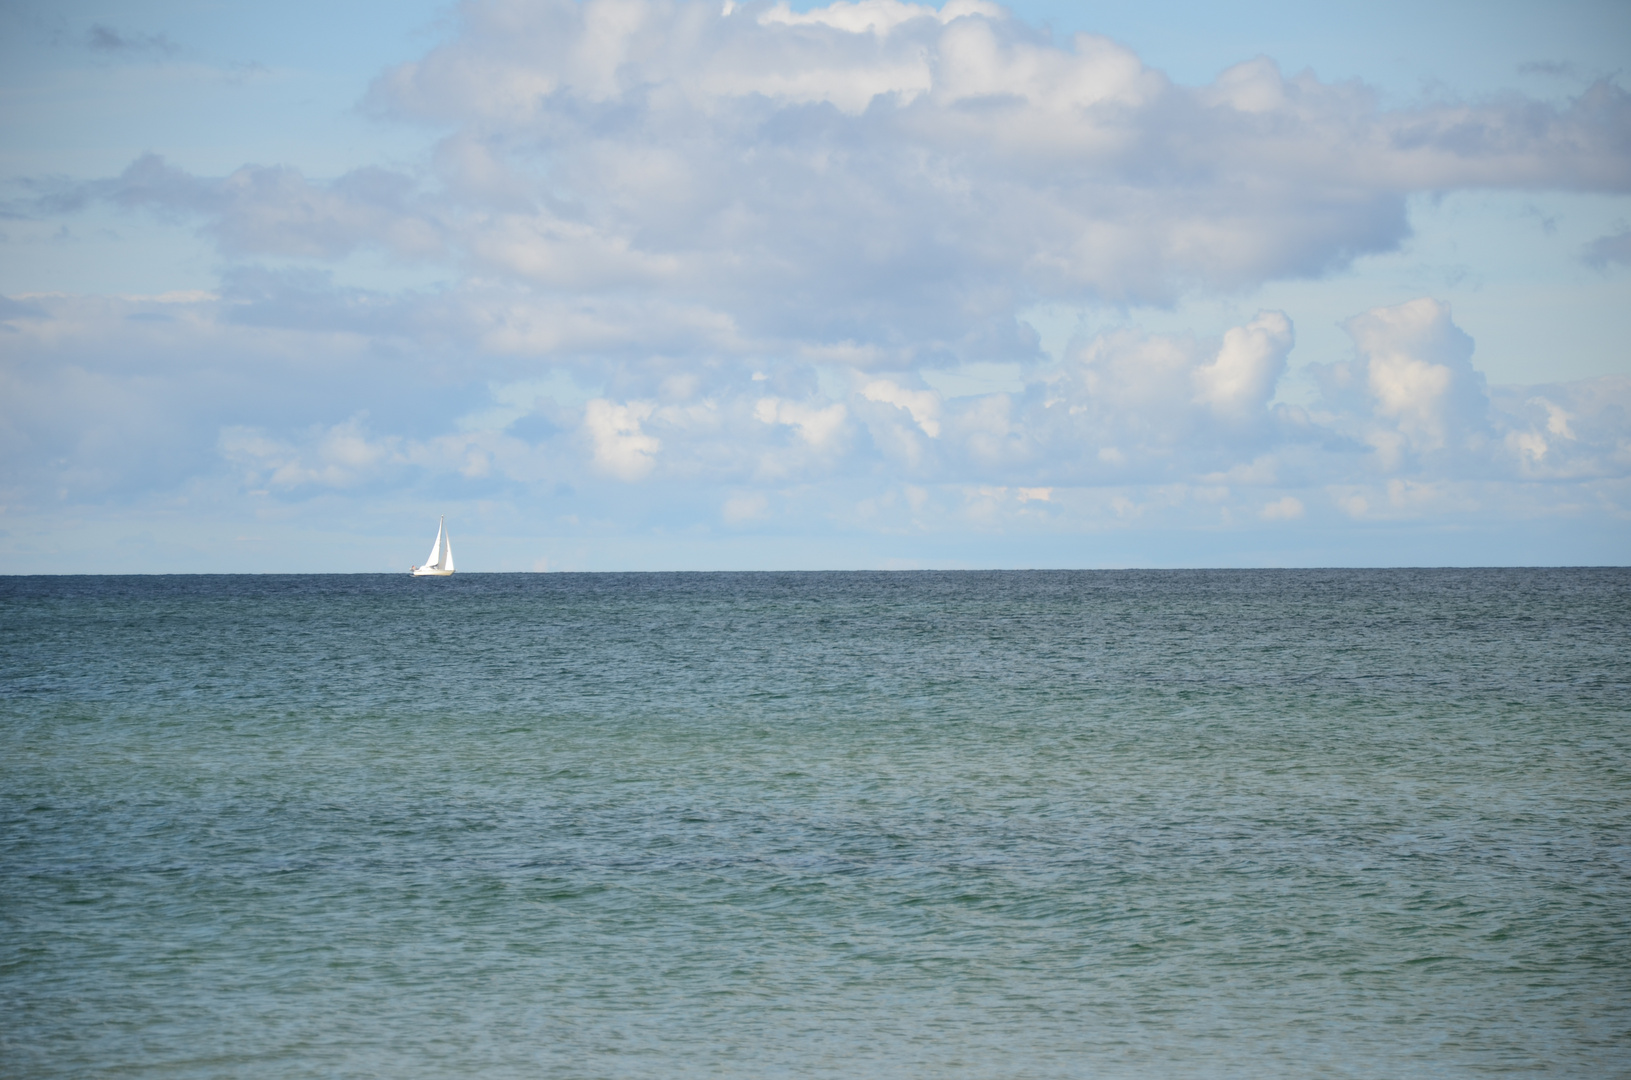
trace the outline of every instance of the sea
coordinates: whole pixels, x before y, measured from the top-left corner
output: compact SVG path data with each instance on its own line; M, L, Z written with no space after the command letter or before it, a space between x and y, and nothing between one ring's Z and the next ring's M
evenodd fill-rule
M1631 569L743 573L0 577L0 1074L6 1077L299 1078L1038 1078L1631 1076Z

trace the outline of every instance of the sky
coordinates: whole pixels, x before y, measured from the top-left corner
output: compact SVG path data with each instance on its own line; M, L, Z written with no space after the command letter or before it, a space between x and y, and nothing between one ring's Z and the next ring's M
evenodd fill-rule
M517 0L232 4L208 0L0 2L0 568L9 573L402 571L423 559L445 514L461 571L1626 564L1631 554L1631 9L1623 3L1065 3L1058 0L816 3Z

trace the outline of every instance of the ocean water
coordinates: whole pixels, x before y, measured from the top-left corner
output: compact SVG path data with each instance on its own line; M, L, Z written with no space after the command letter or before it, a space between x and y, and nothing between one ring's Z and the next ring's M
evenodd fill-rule
M0 1074L9 1077L1390 1077L1631 1076L1631 570L1536 570L735 574L0 578Z

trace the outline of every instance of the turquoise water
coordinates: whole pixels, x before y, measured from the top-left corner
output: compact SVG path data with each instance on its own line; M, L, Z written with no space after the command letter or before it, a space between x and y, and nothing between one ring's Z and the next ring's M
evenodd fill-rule
M1631 573L1622 569L850 574L0 578L0 1074L19 1077L1342 1077L1631 1075Z

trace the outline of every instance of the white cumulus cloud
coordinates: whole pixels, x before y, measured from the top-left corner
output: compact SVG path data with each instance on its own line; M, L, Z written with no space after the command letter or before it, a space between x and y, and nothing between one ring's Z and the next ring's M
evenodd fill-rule
M785 352L849 348L886 368L1035 357L1036 345L1015 313L1034 301L1164 303L1197 290L1237 290L1275 279L1315 276L1398 245L1408 234L1407 197L1456 187L1631 191L1631 96L1605 81L1561 108L1518 99L1383 109L1363 85L1286 76L1265 58L1242 63L1203 88L1178 86L1115 41L1082 33L1057 42L991 3L844 2L808 10L642 0L483 0L463 5L453 39L379 77L368 99L376 113L448 131L422 170L366 168L320 183L287 166L246 166L224 177L195 177L151 154L73 196L198 217L227 255L336 259L362 249L453 266L476 278L589 302L639 295L729 327L741 345ZM646 347L673 349L655 326Z
M616 478L627 481L639 480L653 470L660 444L658 439L643 432L640 424L654 413L654 405L649 402L614 403L605 399L593 399L585 405L583 425L592 442L594 464Z

